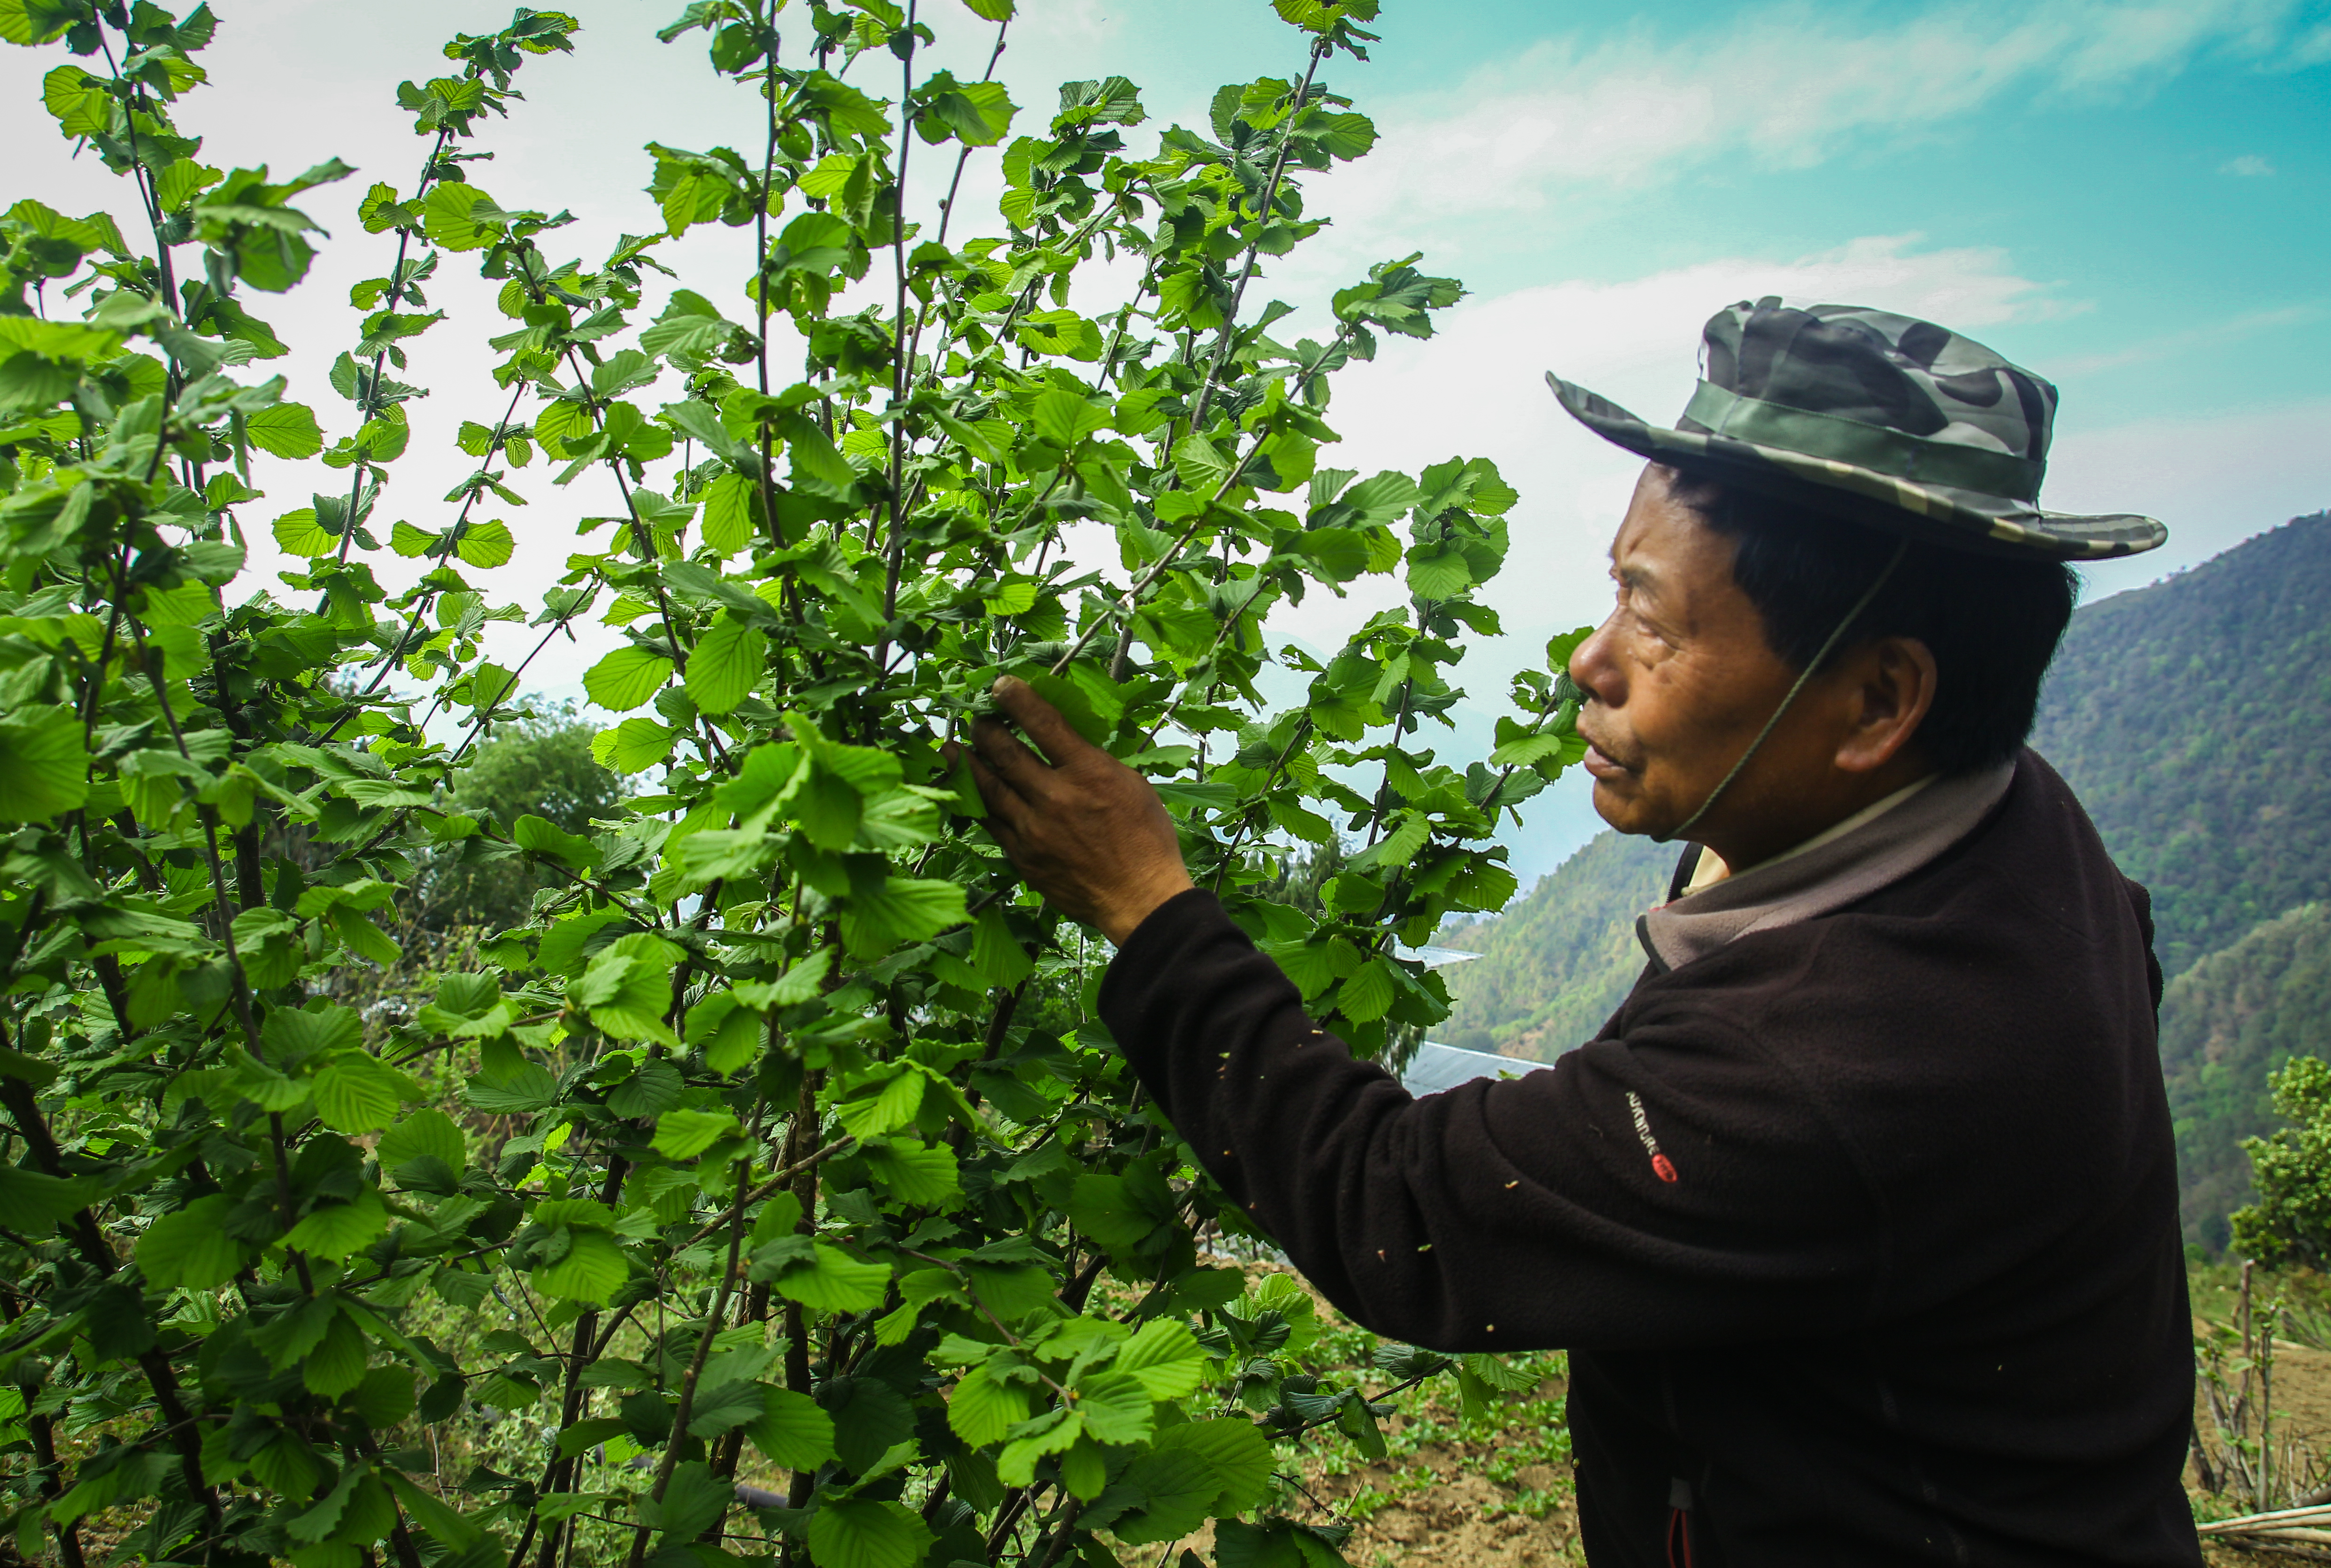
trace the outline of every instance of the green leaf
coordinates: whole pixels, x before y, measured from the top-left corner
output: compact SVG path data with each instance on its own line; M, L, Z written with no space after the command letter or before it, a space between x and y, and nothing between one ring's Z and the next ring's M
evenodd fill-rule
M301 508L280 516L271 526L271 532L277 542L288 554L312 558L332 554L338 547L338 537L322 528L314 508Z
M585 1420L561 1431L557 1437L557 1452L560 1458L572 1458L612 1439L625 1434L629 1429L622 1419L609 1417Z
M470 184L441 183L431 190L423 208L423 223L430 241L442 249L458 252L480 249L492 242L508 215L489 196Z
M599 852L590 840L570 833L540 815L521 815L511 829L511 839L521 850L550 859L576 870L588 870L598 864Z
M624 719L614 728L601 732L593 738L591 748L595 761L620 774L636 774L669 760L678 730L642 716Z
M1464 554L1452 546L1436 546L1410 552L1408 579L1413 594L1421 599L1438 600L1456 597L1472 585L1473 578Z
M327 1125L340 1132L357 1134L377 1131L395 1119L407 1086L404 1076L385 1068L371 1057L360 1053L343 1058L320 1070L311 1089L318 1112Z
M597 1305L606 1305L629 1277L629 1264L616 1238L605 1231L576 1226L567 1228L568 1250L554 1263L532 1271L534 1287L550 1296Z
M0 0L0 38L11 43L31 46L52 43L88 15L88 6L67 0Z
M242 1265L241 1247L224 1229L224 1220L234 1201L223 1193L210 1193L154 1221L138 1242L135 1259L147 1283L157 1288L209 1289L226 1283Z
M645 705L663 685L674 668L669 657L633 645L612 651L583 675L585 689L592 701L611 712L624 712Z
M959 1195L957 1156L947 1145L913 1141L869 1144L863 1153L871 1173L899 1203L915 1207L938 1207Z
M973 1369L959 1380L947 1399L947 1418L950 1429L973 1447L982 1447L1003 1440L1013 1428L1030 1418L1030 1396L1022 1385L996 1380L986 1364Z
M470 524L464 529L455 546L455 552L465 564L483 569L497 567L511 560L515 548L515 537L505 522L490 520L480 524Z
M243 423L250 444L272 456L290 460L301 460L315 456L323 449L322 432L313 412L303 404L279 402L247 416Z
M1207 1512L1221 1517L1245 1512L1261 1504L1267 1494L1275 1460L1269 1441L1251 1421L1232 1419L1193 1422L1167 1428L1158 1433L1153 1447L1158 1451L1185 1450L1201 1455L1213 1466L1220 1490Z
M1131 1247L1144 1239L1156 1228L1156 1221L1146 1213L1128 1193L1124 1177L1114 1175L1084 1175L1075 1178L1067 1212L1079 1231L1107 1248Z
M1203 1454L1185 1448L1168 1448L1161 1446L1136 1459L1118 1482L1138 1499L1108 1525L1112 1534L1130 1546L1173 1542L1196 1530L1204 1521L1224 1487L1215 1465Z
M725 556L744 550L766 530L760 486L738 473L724 473L714 480L705 491L702 535L705 544Z
M1185 1325L1155 1317L1144 1324L1119 1350L1113 1364L1117 1370L1134 1377L1154 1400L1177 1400L1194 1392L1203 1377L1206 1354Z
M81 806L87 798L90 760L83 744L81 724L70 707L57 705L21 708L0 720L0 820L17 822L44 821Z
M1380 957L1368 960L1357 972L1345 981L1337 997L1337 1010L1354 1023L1368 1023L1382 1018L1390 1008L1395 993L1391 963Z
M918 1419L914 1408L889 1383L865 1375L838 1378L820 1387L817 1402L834 1420L836 1454L842 1465L861 1477L872 1471L891 1448L914 1437Z
M919 1516L900 1504L846 1497L823 1503L810 1518L808 1527L809 1555L822 1568L914 1568L935 1537Z
M812 1259L786 1269L774 1283L778 1294L818 1310L843 1312L866 1311L880 1305L891 1273L887 1265L861 1262L838 1250L821 1243L813 1245Z
M749 695L765 672L767 639L759 628L735 620L723 611L690 652L685 684L690 697L707 713L722 716L731 711Z
M690 1542L723 1516L734 1497L734 1484L712 1474L707 1462L692 1461L677 1466L670 1476L662 1497L642 1505L642 1519L661 1532L665 1542Z
M433 1158L456 1174L465 1167L467 1155L465 1139L460 1126L439 1108L426 1107L395 1121L380 1137L376 1151L383 1168L393 1174L398 1167L418 1158Z
M384 1479L425 1536L458 1551L471 1545L485 1535L484 1526L447 1506L442 1499L392 1468L383 1471Z
M1150 1438L1154 1424L1154 1402L1140 1380L1127 1373L1111 1370L1088 1373L1072 1386L1077 1397L1075 1409L1082 1415L1087 1430L1099 1441L1121 1444L1142 1441Z
M714 1388L699 1390L691 1409L688 1434L700 1438L710 1438L759 1418L764 1414L763 1386L750 1382L731 1382Z
M834 1455L834 1424L832 1417L809 1396L779 1388L763 1387L763 1413L746 1426L747 1434L765 1458L780 1468L799 1470L813 1470Z
M342 1259L366 1247L385 1231L390 1216L376 1189L365 1188L350 1202L315 1210L300 1221L285 1239L287 1247L328 1259Z
M966 902L963 887L952 881L892 876L873 890L853 894L843 906L840 918L846 949L855 957L880 954L903 943L923 941L966 920Z
M728 1111L672 1110L659 1117L652 1143L656 1152L671 1160L692 1159L723 1138L739 1130L736 1117Z

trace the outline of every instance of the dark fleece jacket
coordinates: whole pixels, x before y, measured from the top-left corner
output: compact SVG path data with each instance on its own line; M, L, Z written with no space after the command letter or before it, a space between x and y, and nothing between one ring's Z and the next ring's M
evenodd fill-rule
M1662 1564L1686 1529L1694 1564L2198 1564L2201 1556L2179 1479L2193 1406L2190 1320L2176 1212L2174 1145L2155 1041L2159 987L2145 891L2119 874L2068 786L2028 750L2000 806L1939 859L1857 904L1795 926L1752 934L1669 972L1647 972L1597 1039L1515 1081L1478 1081L1422 1099L1311 1025L1296 990L1204 891L1184 893L1148 917L1112 964L1100 1001L1107 1023L1204 1164L1338 1308L1378 1334L1447 1351L1565 1348L1584 1544L1596 1564Z

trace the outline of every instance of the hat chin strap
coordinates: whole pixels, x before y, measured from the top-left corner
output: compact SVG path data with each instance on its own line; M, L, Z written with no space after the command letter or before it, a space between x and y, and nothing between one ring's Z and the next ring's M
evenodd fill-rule
M1794 681L1782 701L1753 741L1697 810L1673 830L1652 837L1653 843L1670 843L1685 836L1722 797L1765 743L1817 670L1894 575L1908 550L1909 539L1902 538L1885 567L1834 629Z

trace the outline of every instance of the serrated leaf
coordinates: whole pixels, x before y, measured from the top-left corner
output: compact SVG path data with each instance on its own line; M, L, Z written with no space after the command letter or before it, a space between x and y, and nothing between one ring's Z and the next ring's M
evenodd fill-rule
M271 530L279 546L288 554L312 558L330 554L337 548L338 537L328 532L320 524L314 508L301 508L282 515L272 523Z
M455 545L455 554L466 564L481 569L498 567L511 559L515 549L515 539L507 524L498 519L468 525Z
M760 486L739 473L724 473L714 480L704 493L702 536L707 546L725 556L743 550L762 536L766 529Z
M176 1288L209 1289L232 1279L242 1265L241 1246L223 1228L223 1221L234 1201L222 1193L210 1193L156 1220L137 1243L135 1260L148 1284L158 1289Z
M393 1174L399 1166L417 1158L433 1158L457 1174L465 1166L467 1157L466 1142L460 1126L440 1108L426 1107L398 1119L383 1133L375 1150L384 1169Z
M81 806L88 796L90 759L83 745L83 727L69 707L59 705L22 708L0 720L0 821L41 822Z
M619 774L634 774L661 764L670 758L678 730L642 716L624 719L614 728L601 732L593 738L591 750L595 760Z
M353 1201L315 1210L299 1221L285 1238L285 1246L328 1259L342 1259L367 1246L385 1231L390 1216L377 1191L361 1188Z
M613 651L592 667L584 676L585 689L592 701L609 711L623 712L646 705L671 675L673 666L670 657L632 645Z
M1198 1454L1213 1465L1220 1489L1207 1512L1220 1517L1238 1514L1261 1505L1268 1492L1275 1459L1268 1440L1251 1422L1242 1420L1214 1420L1169 1427L1159 1432L1153 1446L1157 1451L1184 1450Z
M247 416L243 423L250 444L272 456L294 461L313 457L322 450L322 432L312 410L302 404L279 402Z
M1203 1376L1206 1353L1185 1325L1155 1317L1145 1323L1119 1350L1112 1365L1137 1380L1154 1400L1181 1399L1194 1392Z
M918 1515L899 1504L857 1497L845 1497L823 1503L808 1521L809 1554L820 1568L914 1568L934 1538L931 1532Z
M831 1416L809 1396L772 1386L762 1388L763 1414L747 1424L745 1430L757 1449L773 1464L787 1469L813 1470L834 1455L834 1424Z
M1021 1385L997 1381L985 1364L963 1375L947 1397L947 1421L952 1430L975 1448L1002 1441L1013 1428L1031 1416L1029 1395Z
M629 1276L629 1267L619 1241L608 1232L576 1226L567 1228L568 1250L553 1264L534 1270L531 1278L537 1288L550 1296L604 1306Z
M888 1141L867 1145L863 1154L872 1176L900 1204L916 1207L938 1207L959 1195L957 1156L946 1145L905 1141Z
M669 1477L662 1498L642 1505L642 1519L658 1530L668 1543L691 1541L723 1516L734 1497L733 1484L712 1474L708 1463L692 1461L677 1466Z
M733 710L753 689L766 670L766 636L758 627L736 621L723 611L690 652L685 684L690 696L704 712L722 716Z
M670 1159L681 1160L693 1158L739 1128L735 1116L729 1112L682 1109L667 1112L658 1118L653 1142L656 1152Z
M861 1262L838 1250L820 1243L813 1247L811 1259L779 1275L774 1285L778 1293L804 1306L823 1311L855 1312L869 1310L881 1303L891 1273L883 1264Z
M901 944L924 940L966 920L966 902L963 887L952 881L890 876L878 889L853 894L842 907L841 920L845 947L853 955L869 955L883 952Z
M360 1052L337 1060L318 1073L311 1090L319 1117L335 1130L355 1134L378 1131L395 1118L406 1085L404 1078Z

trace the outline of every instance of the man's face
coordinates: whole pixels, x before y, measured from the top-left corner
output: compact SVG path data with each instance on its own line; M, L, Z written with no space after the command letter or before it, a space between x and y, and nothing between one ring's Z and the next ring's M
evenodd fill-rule
M1717 788L1787 693L1795 673L1768 647L1759 612L1732 579L1735 544L1671 497L1662 471L1646 467L1610 552L1617 602L1610 616L1573 657L1569 671L1585 694L1577 728L1592 746L1585 759L1598 813L1622 833L1663 835L1681 825ZM1728 816L1751 804L1755 779L1746 775L1726 796L1722 813Z

